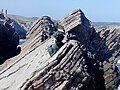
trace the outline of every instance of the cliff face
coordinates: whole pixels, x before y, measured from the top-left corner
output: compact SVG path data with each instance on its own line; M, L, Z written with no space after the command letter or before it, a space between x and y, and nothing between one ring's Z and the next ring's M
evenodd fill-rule
M16 57L13 58L8 62L1 67L0 76L0 89L13 90L13 89L17 90L107 90L114 90L117 88L120 79L117 67L116 66L116 58L119 56L120 52L120 35L119 28L113 28L105 27L99 28L95 30L90 21L85 17L84 13L80 10L75 10L63 19L60 23L64 28L66 40L65 44L61 47L59 51L52 57L50 57L47 51L47 47L53 43L53 38L50 38L52 33L57 30L54 26L53 22L51 22L50 18L46 17L46 16L37 20L29 31L27 35L27 40L23 45L21 54ZM7 64L8 65L7 67L3 67Z
M17 49L17 45L19 45L19 37L15 30L11 25L11 20L9 18L5 17L3 13L1 13L0 16L0 64L1 64L6 60L9 58L10 58L18 54L19 52L18 47Z

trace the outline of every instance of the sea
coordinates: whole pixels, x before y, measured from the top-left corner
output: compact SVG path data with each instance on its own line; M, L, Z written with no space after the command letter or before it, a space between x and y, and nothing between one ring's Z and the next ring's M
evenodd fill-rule
M21 45L27 40L25 39L20 39L19 41L19 45Z

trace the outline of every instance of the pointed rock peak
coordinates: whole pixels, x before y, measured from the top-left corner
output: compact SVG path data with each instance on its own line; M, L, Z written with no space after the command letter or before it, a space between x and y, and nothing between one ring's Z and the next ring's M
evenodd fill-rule
M44 24L45 23L49 23L54 25L54 24L50 17L46 16L43 16L39 18L34 22L29 31L31 31L39 22L39 26Z
M42 42L51 36L54 32L55 31L57 30L54 23L51 19L51 18L47 16L43 16L41 17L35 21L30 29L27 33L27 41L29 39L31 43L31 39L32 40L37 37L38 37L40 38L36 38L41 42Z
M51 18L48 16L43 16L39 19L44 20L46 19L51 21Z
M73 10L69 15L72 15L76 13L84 14L81 9L77 9Z
M79 9L75 10L71 13L66 16L60 23L64 28L66 34L67 33L68 33L70 37L71 38L75 38L81 42L84 43L87 41L93 32L94 31L95 31L92 25L91 24L91 23L85 16L83 12Z

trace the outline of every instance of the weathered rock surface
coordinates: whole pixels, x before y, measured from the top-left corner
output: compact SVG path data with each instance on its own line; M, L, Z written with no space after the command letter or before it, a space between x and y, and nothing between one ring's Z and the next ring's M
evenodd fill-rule
M58 51L60 52L55 55L57 57L53 59L53 60L50 65L45 68L37 77L30 81L28 83L24 89L27 90L27 89L44 90L51 90L55 89L55 90L59 89L68 90L76 90L74 89L81 90L105 90L105 88L109 90L109 89L114 90L117 86L119 78L117 68L115 65L115 59L119 54L119 49L120 51L119 45L120 33L118 33L118 29L109 29L101 30L98 32L96 32L90 23L85 17L81 10L77 10L72 13L66 17L61 22L65 30L65 31L68 35L68 42ZM110 44L113 43L112 45Z
M29 79L33 78L36 73L42 70L45 66L49 64L49 59L50 57L47 51L47 49L48 45L53 43L53 39L52 38L47 40L48 41L42 41L41 43L41 32L46 29L44 28L47 27L48 29L49 30L45 32L45 34L49 34L49 32L54 33L52 32L56 30L55 26L54 28L54 23L50 20L50 18L46 16L45 17L38 19L33 25L28 33L27 40L22 46L22 48L21 53L17 56L6 61L0 68L0 85L0 89L5 89L7 88L9 90L16 90L24 86L24 85ZM43 23L44 25L41 24L41 23L43 20ZM4 82L5 82L5 84L1 84ZM5 78L8 77L9 79ZM48 38L47 36L46 40ZM40 20L42 19L42 21ZM32 33L33 32L35 33ZM15 77L17 78L14 78ZM21 78L23 79L20 79ZM20 80L17 80L18 79ZM10 83L7 83L8 82Z
M15 30L10 24L11 24L11 20L9 18L5 17L3 13L0 13L0 64L2 64L5 60L14 56L18 54L20 51L17 47L18 44L19 46L19 37Z
M83 44L87 43L89 40L92 33L95 32L95 31L92 25L91 24L91 23L85 16L83 12L79 10L76 10L70 14L63 19L60 23L64 28L66 33L67 35L68 33L68 38L72 39L76 39L82 43Z
M115 66L117 62L117 57L120 56L120 28L116 27L113 27L110 26L106 27L101 27L97 29L99 31L97 31L102 39L103 42L105 42L107 48L106 49L103 45L102 47L103 43L100 47L99 54L103 56L101 57L105 59L103 60L107 60L103 62L104 72L105 83L108 90L114 90L115 82L117 85L120 84L120 80L116 77L120 77L120 76L117 72L118 70L116 66Z
M36 35L38 36L39 34L39 39L40 37L39 41L42 42L51 36L54 32L55 30L56 32L56 28L50 17L46 16L42 16L44 17L40 17L37 21L36 19L36 23L35 21L32 26L28 32L27 35L27 39L30 40L28 39L33 39L37 36Z
M55 31L57 30L54 24L50 18L51 17L46 16L42 16L44 17L41 17L33 23L33 24L30 29L27 33L27 39L23 46L23 49L26 53L28 50L28 52L38 47L40 47L38 46L45 42L45 40L49 39L54 32Z
M37 20L28 33L27 39L28 39L23 46L21 54L13 58L2 66L1 65L0 78L0 89L13 90L105 90L105 88L108 90L114 90L117 88L120 79L117 67L115 66L116 64L116 58L119 56L120 52L120 35L119 28L115 28L103 27L96 30L94 28L91 24L90 22L85 16L81 10L75 10L61 21L61 24L64 28L66 36L67 37L66 42L60 49L53 57L50 57L47 51L47 46L53 42L52 38L47 40L43 40L44 42L41 41L41 31L45 29L43 27L42 29L41 21L43 20L39 19ZM7 65L8 64L6 68L3 66ZM52 30L53 31L56 29ZM16 62L11 62L14 61Z

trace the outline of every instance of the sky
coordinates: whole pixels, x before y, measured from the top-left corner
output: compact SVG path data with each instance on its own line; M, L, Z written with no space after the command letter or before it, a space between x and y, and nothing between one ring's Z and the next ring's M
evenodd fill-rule
M30 17L38 17L46 15L49 16L54 19L59 20L60 20L65 16L74 10L80 8L84 13L87 18L92 21L99 22L120 22L120 0L1 0L0 3L0 9L6 9L8 10L8 14L19 15Z

